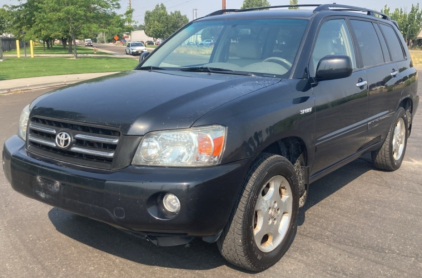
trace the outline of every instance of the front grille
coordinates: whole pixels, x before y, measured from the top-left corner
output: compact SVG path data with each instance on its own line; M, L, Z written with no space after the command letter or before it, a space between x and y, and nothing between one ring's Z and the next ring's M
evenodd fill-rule
M102 127L97 127L89 125L65 121L54 119L50 119L38 117L32 117L29 124L28 131L28 151L64 162L78 165L109 169L111 169L120 137L120 132L116 130ZM56 142L56 137L60 132L65 132L70 135L70 145L64 148L59 146Z

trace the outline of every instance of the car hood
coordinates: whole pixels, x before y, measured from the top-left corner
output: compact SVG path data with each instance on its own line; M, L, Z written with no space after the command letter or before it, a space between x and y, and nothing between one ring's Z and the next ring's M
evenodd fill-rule
M134 70L111 75L72 85L41 96L31 104L31 116L41 116L48 117L117 128L125 135L142 135L153 130L159 130L181 128L188 128L200 117L211 110L229 101L254 91L278 83L280 79L273 78L220 74L198 73L175 71L138 71Z

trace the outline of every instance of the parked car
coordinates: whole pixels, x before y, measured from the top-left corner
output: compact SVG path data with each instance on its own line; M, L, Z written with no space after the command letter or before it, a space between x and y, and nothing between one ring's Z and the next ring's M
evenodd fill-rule
M419 102L417 91L418 75L397 25L387 15L363 8L332 4L316 5L314 10L229 11L218 11L190 23L169 38L167 45L141 57L145 59L133 70L62 88L38 98L23 109L19 122L18 134L6 140L3 151L3 168L7 179L15 190L31 198L141 235L160 246L181 245L199 237L210 244L216 242L221 253L230 263L251 271L262 271L276 263L288 249L296 233L298 209L305 204L310 184L366 153L371 153L375 168L392 172L401 166ZM198 48L185 49L184 42L193 40L204 32L212 33L219 38L209 53Z
M146 41L146 45L154 45L154 42L150 40L148 41Z
M92 41L91 39L85 39L85 46L91 46L92 47L93 46Z
M126 55L139 55L143 52L146 51L146 48L143 43L139 42L130 42L129 44L128 42L125 51Z
M198 44L198 46L203 47L209 47L214 45L214 41L211 39L207 39L202 41Z

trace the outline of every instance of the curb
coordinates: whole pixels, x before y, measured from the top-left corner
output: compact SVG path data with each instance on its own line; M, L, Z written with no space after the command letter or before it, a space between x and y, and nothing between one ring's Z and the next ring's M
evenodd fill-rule
M59 82L41 84L33 86L27 86L19 87L11 89L4 90L0 90L0 96L5 95L27 92L29 91L41 89L46 89L55 87L59 88L68 85L83 81L84 80L79 80L79 81Z
M12 88L0 89L0 96L31 91L34 90L44 89L51 88L57 88L85 81L92 79L109 75L115 74L117 72L109 72L105 73L99 73L102 75L98 76L85 78L80 76L78 78L74 77L69 80L62 80L53 82L49 82L34 84L33 85L29 84L25 86L14 87ZM63 75L63 79L68 78L69 75ZM46 77L40 77L43 78L48 78L48 76L44 76ZM16 79L14 80L18 80L20 79Z

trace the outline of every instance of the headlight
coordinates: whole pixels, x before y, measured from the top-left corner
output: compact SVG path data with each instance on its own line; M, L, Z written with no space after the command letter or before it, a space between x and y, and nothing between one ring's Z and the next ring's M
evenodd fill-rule
M22 138L25 142L26 140L27 127L28 123L29 117L30 112L29 105L27 105L22 111L20 117L18 131L18 136Z
M226 128L222 126L208 126L181 130L152 132L145 135L137 150L133 159L132 164L137 165L162 166L192 167L199 166L209 166L218 164L220 162L224 149L226 138Z

